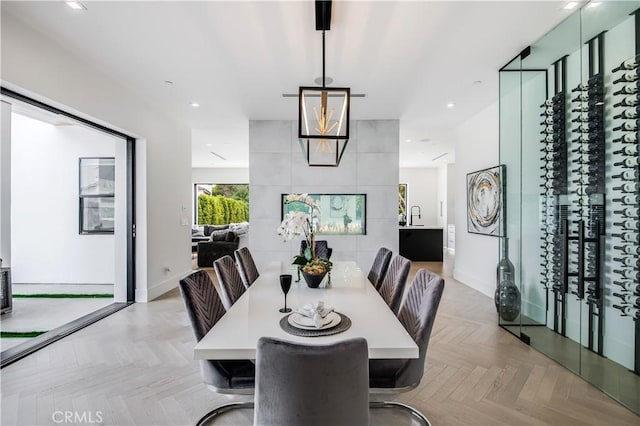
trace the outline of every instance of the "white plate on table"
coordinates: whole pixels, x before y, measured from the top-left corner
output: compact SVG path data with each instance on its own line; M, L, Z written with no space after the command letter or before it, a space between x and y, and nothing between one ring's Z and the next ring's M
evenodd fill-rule
M338 325L341 321L340 315L335 312L330 312L323 320L323 325L320 327L316 327L312 319L304 316L296 312L295 312L288 316L288 322L291 326L302 329L311 330L320 330L330 328Z

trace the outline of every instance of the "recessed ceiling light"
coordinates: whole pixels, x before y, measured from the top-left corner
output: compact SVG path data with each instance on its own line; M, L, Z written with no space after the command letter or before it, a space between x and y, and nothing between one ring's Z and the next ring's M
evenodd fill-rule
M450 102L446 104L447 108L454 108L455 106L456 105L452 102Z
M593 8L597 7L601 5L601 2L591 2L585 7L589 8Z
M169 80L165 80L164 83L168 85L173 85L174 83L174 82Z
M482 84L482 81L480 80L475 80L473 83L473 84L478 85Z
M211 143L207 143L206 146L209 147L213 145Z
M406 139L405 142L410 143L411 143L412 140L410 139Z
M71 9L78 10L86 10L86 8L81 2L77 1L66 1L66 3Z
M195 102L191 102L190 105L191 106L195 108L197 108L201 105L199 103L194 101Z
M424 138L419 140L421 141L419 142L428 143L426 142L430 142L433 140L429 138Z
M572 2L569 2L562 8L566 10L571 10L578 6L578 2L570 1Z

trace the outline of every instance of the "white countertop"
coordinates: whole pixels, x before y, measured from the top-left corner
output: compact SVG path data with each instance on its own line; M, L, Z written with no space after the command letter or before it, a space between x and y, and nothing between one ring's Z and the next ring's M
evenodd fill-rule
M441 226L427 226L429 225L422 226L418 226L415 225L411 226L399 226L400 231L401 230L406 229L413 230L428 229L443 230L443 227Z

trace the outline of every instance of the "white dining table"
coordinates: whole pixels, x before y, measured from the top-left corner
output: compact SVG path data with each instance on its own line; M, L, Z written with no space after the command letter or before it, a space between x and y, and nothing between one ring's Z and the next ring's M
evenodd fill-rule
M331 285L327 286L328 276L318 289L308 288L303 278L297 283L296 267L288 263L274 262L261 272L259 277L235 303L209 332L196 344L194 352L195 359L255 359L258 339L265 336L311 345L332 344L349 338L362 337L368 341L369 358L383 359L396 358L418 358L419 353L417 345L355 262L335 262L331 274ZM284 298L279 279L280 274L293 274L293 282L287 298L287 306L294 309L322 300L326 307L331 307L350 318L352 323L349 329L339 334L317 337L303 337L290 334L284 331L279 324L285 314L278 312L284 306Z

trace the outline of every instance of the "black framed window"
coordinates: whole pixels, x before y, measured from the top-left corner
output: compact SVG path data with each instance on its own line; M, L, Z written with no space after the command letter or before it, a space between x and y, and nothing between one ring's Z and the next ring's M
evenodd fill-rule
M96 157L94 158L79 158L79 214L80 234L114 234L114 220L115 172L115 157Z

